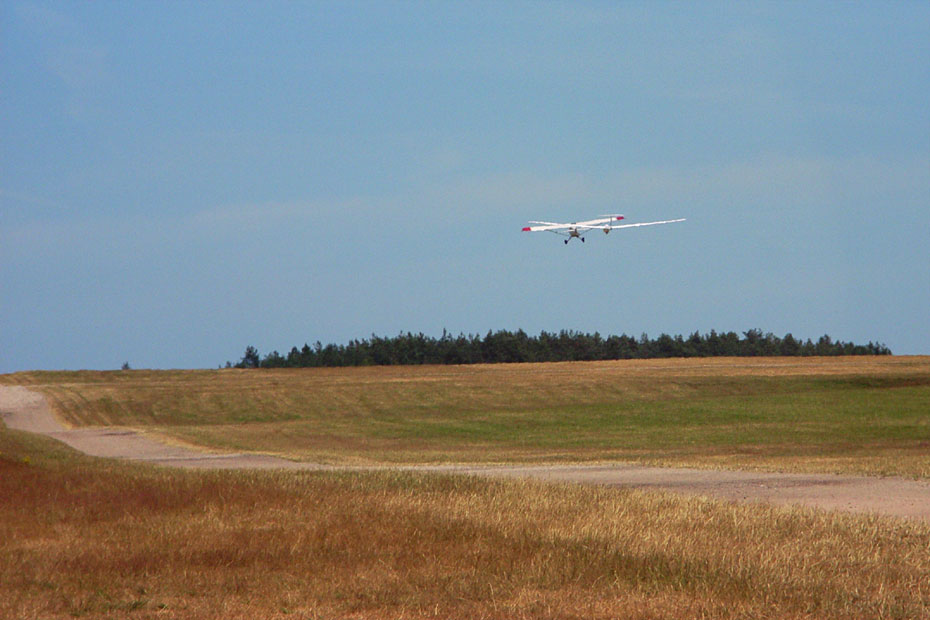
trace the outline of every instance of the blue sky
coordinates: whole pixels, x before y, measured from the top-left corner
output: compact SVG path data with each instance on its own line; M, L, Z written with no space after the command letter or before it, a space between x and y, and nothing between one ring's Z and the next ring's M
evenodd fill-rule
M506 329L647 334L761 330L801 337L883 342L900 354L930 354L930 4L925 2L723 3L55 2L8 1L0 4L0 370L142 367L216 367L253 345L261 351L410 331L433 335ZM571 221L616 212L633 222L685 217L686 223L614 232L565 245L555 235L520 233L527 220Z

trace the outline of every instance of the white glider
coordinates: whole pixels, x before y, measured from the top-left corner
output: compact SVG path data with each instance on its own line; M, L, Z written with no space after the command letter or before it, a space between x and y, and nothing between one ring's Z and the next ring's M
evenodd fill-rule
M631 228L686 221L685 218L669 220L630 224L616 225L612 222L623 220L624 215L603 215L601 218L587 221L567 223L558 223L535 221L529 221L533 226L524 227L521 231L528 232L546 231L568 237L563 242L567 244L571 238L578 238L584 243L584 235L591 230L602 230L606 234L615 229Z

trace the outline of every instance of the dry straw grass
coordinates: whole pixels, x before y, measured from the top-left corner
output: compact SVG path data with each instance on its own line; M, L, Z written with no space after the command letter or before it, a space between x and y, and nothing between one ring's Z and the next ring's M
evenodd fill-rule
M665 494L409 473L307 473L295 474L168 471L78 457L48 441L0 429L0 618L189 618L930 618L930 526L916 522L690 499Z

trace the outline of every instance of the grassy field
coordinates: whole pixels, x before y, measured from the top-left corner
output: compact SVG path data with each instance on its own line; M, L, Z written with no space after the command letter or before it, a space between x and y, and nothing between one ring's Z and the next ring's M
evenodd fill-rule
M892 519L720 502L651 492L408 473L297 473L180 471L85 457L54 441L0 427L0 617L7 618L503 618L799 618L930 618L930 524Z
M102 424L131 426L193 444L224 450L270 452L301 460L349 464L379 463L631 461L662 465L897 475L930 479L930 357L837 357L644 360L580 363L273 370L75 372L37 372L0 376L0 382L29 385L46 394L61 417L76 426Z

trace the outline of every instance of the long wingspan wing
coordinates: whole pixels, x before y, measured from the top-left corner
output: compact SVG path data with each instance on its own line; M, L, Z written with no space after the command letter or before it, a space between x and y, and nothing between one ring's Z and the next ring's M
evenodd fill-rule
M565 223L565 224L561 223L557 223L544 221L529 221L530 224L539 225L544 225L564 227L568 227L572 224Z
M642 223L628 224L612 226L611 229L616 229L636 227L646 226L679 222L685 221L686 218L679 219L660 221Z
M537 224L539 225L525 227L521 230L530 232L543 231L548 231L565 230L573 226L570 224L561 224L545 222L537 222L531 221L530 224Z

